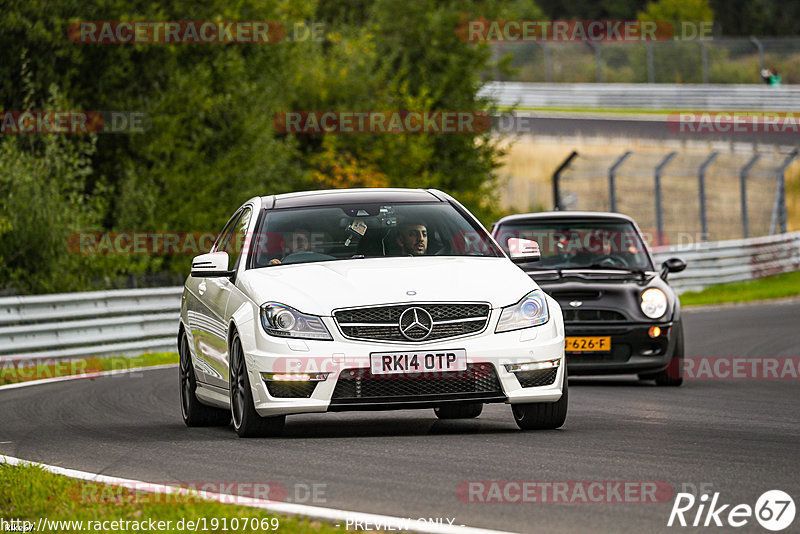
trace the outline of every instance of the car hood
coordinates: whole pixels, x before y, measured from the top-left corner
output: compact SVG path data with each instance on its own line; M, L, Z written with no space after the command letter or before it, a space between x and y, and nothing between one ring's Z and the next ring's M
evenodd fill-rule
M622 312L630 321L647 322L654 321L642 313L640 306L642 291L653 287L663 290L669 302L667 313L659 321L670 320L679 302L672 288L654 272L647 272L642 275L617 271L569 271L565 270L560 277L557 272L539 271L529 271L528 274L537 281L543 291L559 302L563 310L577 309L596 310L614 310Z
M237 285L259 305L271 301L291 306L302 312L318 315L330 315L332 310L340 308L404 302L460 302L475 301L488 302L495 308L512 304L537 287L536 283L507 258L463 257L404 257L343 260L270 267L248 270L239 278Z

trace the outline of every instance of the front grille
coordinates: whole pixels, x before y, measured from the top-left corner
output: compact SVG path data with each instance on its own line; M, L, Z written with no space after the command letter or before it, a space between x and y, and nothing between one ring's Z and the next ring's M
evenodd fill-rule
M318 382L314 381L277 381L265 380L266 387L270 395L277 398L310 398L314 391Z
M524 388L545 386L552 385L555 381L558 371L558 367L553 368L529 371L516 372L515 374L520 384Z
M568 309L562 308L564 319L564 321L568 323L573 322L586 322L590 321L599 322L603 322L626 321L626 317L621 313L615 311L609 310L577 309Z
M473 303L463 303L459 304L410 304L339 310L334 313L334 317L344 336L351 339L406 342L415 342L408 339L401 333L399 323L400 317L405 310L411 307L422 308L430 314L433 321L433 327L430 334L423 341L442 340L481 332L485 328L489 318L490 308L489 304Z
M467 370L456 372L440 372L424 378L408 375L373 375L369 369L356 368L342 370L332 396L332 400L359 401L389 401L410 398L442 399L487 395L492 396L502 395L502 390L494 367L489 363L468 364Z

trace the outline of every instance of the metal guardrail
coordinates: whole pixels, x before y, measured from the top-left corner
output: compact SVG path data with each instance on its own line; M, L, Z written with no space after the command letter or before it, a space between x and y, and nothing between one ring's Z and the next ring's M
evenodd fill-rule
M687 246L674 246L654 250L654 258L658 264L671 257L680 257L689 264L684 272L669 275L670 284L679 292L700 290L706 287L717 284L746 281L782 273L800 270L800 232L745 239L703 243Z
M45 295L6 297L0 298L0 360L41 359L140 354L147 351L175 351L182 286L167 288L121 290Z
M182 287L154 288L0 298L0 361L33 360L121 355L137 355L147 351L175 351ZM800 232L739 240L701 243L689 246L674 246L655 250L654 257L659 264L670 257L677 256L689 262L685 272L670 275L670 282L678 291L697 290L715 284L750 280L779 273L800 270Z
M726 110L800 111L800 86L786 86L772 87L754 84L750 85L723 84L705 85L675 84L530 83L520 82L495 82L486 83L478 94L482 97L491 97L502 107L544 108L641 109L673 111L680 110Z

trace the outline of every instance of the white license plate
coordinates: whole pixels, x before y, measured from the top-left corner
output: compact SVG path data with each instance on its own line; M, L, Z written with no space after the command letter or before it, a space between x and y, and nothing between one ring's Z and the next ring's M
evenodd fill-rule
M373 375L402 374L455 371L465 371L467 367L466 351L462 349L455 350L421 351L370 353L371 365L371 371Z

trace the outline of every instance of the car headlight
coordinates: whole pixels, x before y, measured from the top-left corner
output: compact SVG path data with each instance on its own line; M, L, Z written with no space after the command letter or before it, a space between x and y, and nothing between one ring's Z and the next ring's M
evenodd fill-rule
M268 334L279 337L324 340L329 340L333 339L319 316L304 314L288 306L277 303L266 303L261 308L261 320L263 328Z
M527 295L520 301L514 305L503 308L495 332L498 333L538 326L547 323L549 319L549 313L545 295L542 291L537 289Z
M667 307L667 298L664 292L656 288L651 288L644 291L641 296L641 303L640 305L643 313L648 317L654 319L660 318L666 313Z

